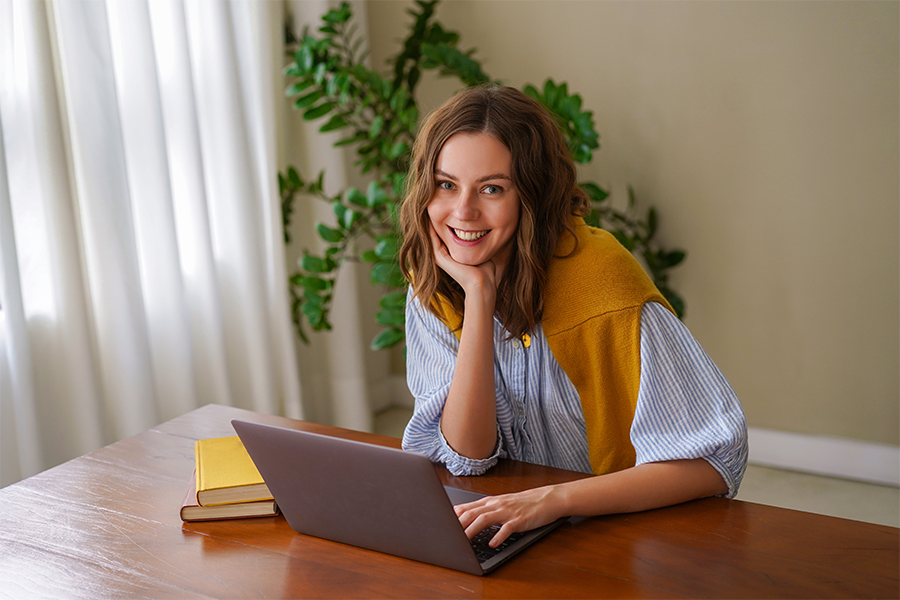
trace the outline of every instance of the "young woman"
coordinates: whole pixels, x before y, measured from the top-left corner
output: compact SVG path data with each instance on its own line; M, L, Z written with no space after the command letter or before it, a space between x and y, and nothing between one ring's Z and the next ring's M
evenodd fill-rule
M736 495L747 462L746 427L740 403L724 377L681 323L633 257L609 233L586 226L582 218L589 204L576 182L576 172L559 129L542 106L514 88L475 88L456 95L427 118L416 142L401 219L404 235L399 261L412 285L407 310L407 379L417 405L404 434L403 447L444 463L456 475L480 475L502 457L597 474L579 481L489 498L456 508L469 537L492 525L502 525L491 544L497 546L513 532L527 530L569 515L588 516L650 509L714 495Z

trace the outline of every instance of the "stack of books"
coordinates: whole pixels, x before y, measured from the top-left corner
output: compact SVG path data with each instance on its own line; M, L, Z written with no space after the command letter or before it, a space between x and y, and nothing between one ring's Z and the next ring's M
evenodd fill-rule
M180 514L183 521L201 521L242 518L274 516L278 514L278 508L269 490L239 438L239 436L197 440L195 444L195 470L182 504Z

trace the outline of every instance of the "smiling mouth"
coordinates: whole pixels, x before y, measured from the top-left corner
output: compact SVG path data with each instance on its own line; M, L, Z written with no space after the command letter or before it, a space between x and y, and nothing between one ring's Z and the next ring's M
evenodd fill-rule
M491 230L473 231L469 231L453 228L451 229L454 235L461 240L466 241L475 241L485 236Z

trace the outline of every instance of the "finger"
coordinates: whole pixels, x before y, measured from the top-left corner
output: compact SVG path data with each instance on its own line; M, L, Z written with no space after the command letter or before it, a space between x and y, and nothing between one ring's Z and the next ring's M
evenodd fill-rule
M497 525L503 525L505 520L503 514L497 511L490 511L479 514L473 519L465 529L466 535L470 539L485 529Z
M489 543L490 548L496 548L508 539L510 535L516 532L517 528L510 522L508 522L503 524L496 534L495 534Z
M484 496L470 502L463 503L455 505L455 509L469 510L476 509L484 506L496 498L496 496Z
M443 242L432 225L429 229L429 234L435 254L449 254L448 250Z
M433 226L429 230L435 261L440 268L449 274L449 269L452 268L453 260L449 250L439 236Z
M455 505L454 509L464 529L468 529L472 524L481 514L483 510L483 506L479 503L466 503L468 504Z

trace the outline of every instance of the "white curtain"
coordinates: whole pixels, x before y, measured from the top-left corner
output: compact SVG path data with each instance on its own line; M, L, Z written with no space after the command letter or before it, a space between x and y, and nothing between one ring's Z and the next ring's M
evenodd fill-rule
M0 5L0 486L212 402L302 418L301 395L289 310L277 184L282 53L282 3L247 0L1 0Z

